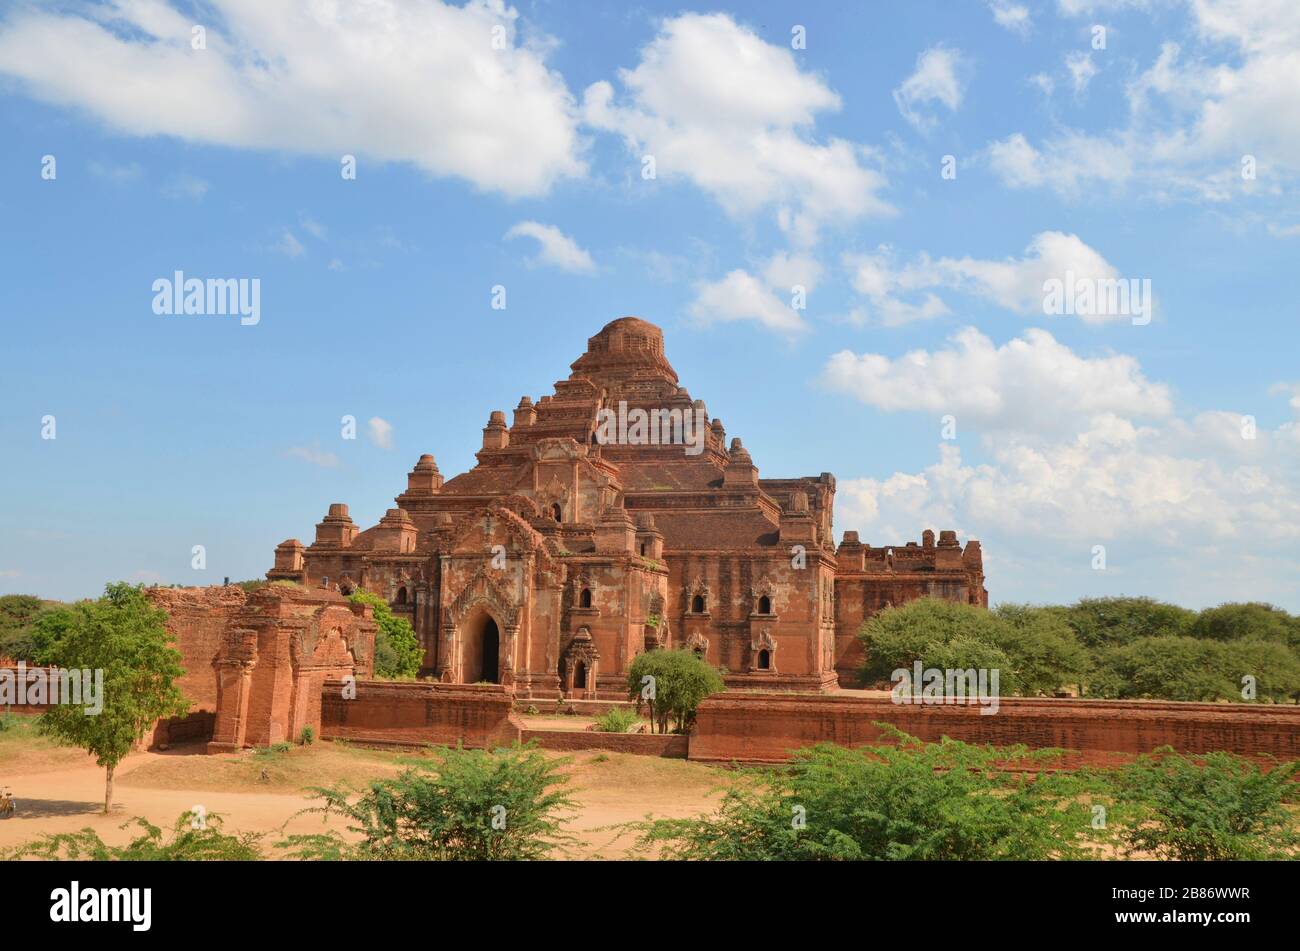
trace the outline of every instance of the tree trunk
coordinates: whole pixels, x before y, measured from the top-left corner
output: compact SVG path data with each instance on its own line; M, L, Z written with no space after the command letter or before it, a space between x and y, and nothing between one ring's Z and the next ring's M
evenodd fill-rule
M113 787L114 765L109 765L106 769L106 781L105 796L104 813L108 814L111 810L113 791Z

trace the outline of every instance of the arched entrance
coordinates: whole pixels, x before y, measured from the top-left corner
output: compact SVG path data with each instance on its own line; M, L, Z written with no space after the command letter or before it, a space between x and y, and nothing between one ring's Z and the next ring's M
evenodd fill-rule
M494 618L485 611L479 611L465 624L462 649L463 669L463 682L471 684L481 682L500 683L499 667L500 631Z

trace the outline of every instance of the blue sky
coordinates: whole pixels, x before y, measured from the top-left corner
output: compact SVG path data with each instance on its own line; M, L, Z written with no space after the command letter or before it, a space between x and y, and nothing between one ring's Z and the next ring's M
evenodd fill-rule
M262 576L283 538L308 540L330 502L345 501L363 526L378 520L424 451L450 476L471 466L489 412L548 392L603 323L629 313L661 324L682 383L750 449L763 476L837 475L836 535L853 528L872 544L901 543L946 527L982 541L994 601L1061 601L1108 593L1150 594L1193 606L1260 598L1300 611L1300 373L1295 360L1300 237L1300 13L1287 2L1091 0L706 6L396 2L355 5L123 2L6 4L0 18L0 229L5 354L0 423L0 592L91 596L110 578L192 584ZM192 277L259 279L261 321L154 314L152 283L179 270ZM1154 306L1149 324L1126 314L1044 315L1044 280L1149 280ZM358 418L358 439L340 438L344 414ZM342 155L357 157L355 180L340 175ZM191 569L192 547L202 544L208 569ZM506 288L506 309L491 308L493 286ZM42 439L43 417L55 417L56 439Z

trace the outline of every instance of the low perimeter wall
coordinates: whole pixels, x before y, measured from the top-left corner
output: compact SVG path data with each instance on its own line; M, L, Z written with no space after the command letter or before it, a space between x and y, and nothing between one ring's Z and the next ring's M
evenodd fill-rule
M882 697L792 695L728 692L705 699L698 708L696 727L690 742L689 759L707 762L770 763L784 761L794 748L826 742L852 747L880 742L881 732L873 723L885 722L923 740L935 741L945 736L972 743L1077 750L1062 765L1102 765L1168 745L1181 752L1196 753L1225 750L1241 754L1271 754L1281 758L1300 757L1300 706L1264 704L1221 704L1150 701L1002 698L997 714L981 715L979 706L901 705Z
M624 734L584 731L525 730L522 735L523 742L534 742L543 749L565 751L598 750L668 758L687 758L690 736L674 734Z
M374 745L418 746L426 744L455 745L461 743L468 748L488 748L510 745L520 740L523 726L513 713L513 697L500 685L459 685L425 682L356 681L354 699L344 699L344 681L328 679L323 686L321 700L321 735L323 739L343 739Z

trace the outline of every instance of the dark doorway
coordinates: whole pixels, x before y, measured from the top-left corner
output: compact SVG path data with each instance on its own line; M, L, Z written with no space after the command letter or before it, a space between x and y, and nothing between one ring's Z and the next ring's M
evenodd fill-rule
M575 690L582 690L587 688L587 670L585 664L579 660L576 665L574 673L574 679L573 686Z
M499 631L495 621L489 617L484 624L481 638L482 654L482 672L479 680L494 683L499 683L498 661L499 657Z
M770 669L770 653L765 649L759 652L758 657L758 662L757 667L761 670L766 670Z

